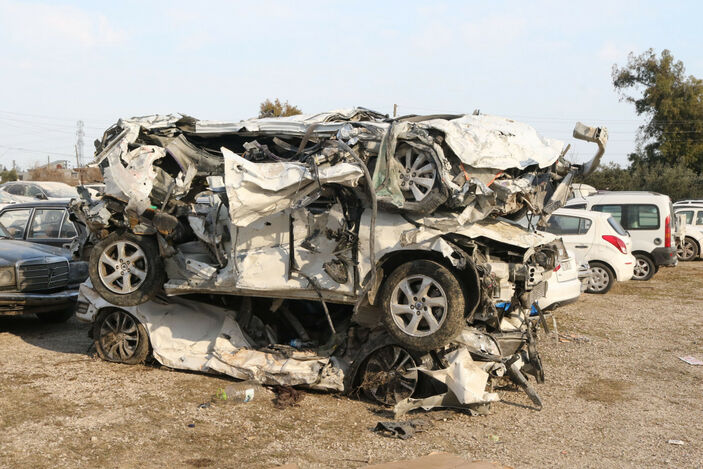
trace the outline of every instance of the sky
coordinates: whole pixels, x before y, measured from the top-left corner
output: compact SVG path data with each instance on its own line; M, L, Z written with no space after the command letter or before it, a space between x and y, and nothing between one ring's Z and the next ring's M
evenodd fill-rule
M256 116L261 101L280 97L308 113L359 106L391 114L396 103L399 115L410 114L480 112L508 117L531 124L543 135L573 144L569 158L579 163L589 159L596 148L570 138L575 121L609 128L610 140L603 161L626 165L642 118L635 114L633 105L620 100L612 85L611 71L614 64L625 65L629 53L667 49L686 66L687 74L703 78L702 2L591 1L584 3L557 1L459 1L455 2L373 1L336 2L324 1L111 1L40 2L0 0L0 165L28 168L49 158L75 160L76 122L82 120L85 126L85 162L93 155L93 141L118 118L159 113L181 113L204 119L236 121Z

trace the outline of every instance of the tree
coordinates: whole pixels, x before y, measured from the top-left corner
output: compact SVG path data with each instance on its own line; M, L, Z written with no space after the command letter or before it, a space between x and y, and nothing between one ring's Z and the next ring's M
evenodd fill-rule
M629 168L623 168L616 164L611 163L597 169L586 178L582 178L578 181L602 190L621 191L629 190L642 191L652 191L668 195L673 201L685 199L703 199L703 175L699 174L682 164L672 166L665 163L658 163L633 165Z
M290 105L287 100L285 103L281 103L277 97L273 102L268 99L261 103L260 106L259 118L270 117L284 117L302 114L302 111L296 106Z
M638 56L630 52L627 65L621 68L614 64L612 71L613 84L621 99L634 104L637 114L647 116L648 122L640 127L636 152L628 157L634 165L657 163L663 163L674 166L680 163L697 172L703 171L703 81L693 76L686 77L684 65L681 61L676 61L669 50L663 50L658 58L653 49L650 49Z
M7 170L7 169L3 167L2 171L0 171L0 183L4 183L10 181L16 181L18 178L17 173L15 169Z

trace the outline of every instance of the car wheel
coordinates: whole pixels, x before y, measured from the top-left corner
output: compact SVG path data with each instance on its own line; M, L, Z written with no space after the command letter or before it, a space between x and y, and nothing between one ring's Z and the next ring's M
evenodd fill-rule
M588 286L586 291L590 293L603 294L607 293L611 289L615 279L615 274L609 266L600 262L589 262L591 276L588 281Z
M695 259L698 255L699 251L698 247L696 243L693 239L686 237L682 243L677 248L677 256L679 260L684 261L690 261Z
M93 335L95 345L98 356L103 360L126 364L136 364L143 363L148 355L149 347L149 340L145 327L129 313L119 309L112 309L100 313L94 324Z
M447 200L447 193L441 189L441 178L435 160L431 154L408 144L400 144L396 150L395 157L402 167L399 177L399 184L405 200L403 207L404 211L422 214L428 214L434 211Z
M430 351L445 345L457 335L465 324L464 314L465 300L461 286L455 276L444 266L436 262L428 260L420 260L406 263L395 269L384 283L381 303L383 310L382 321L389 334L401 345L415 351Z
M90 254L89 271L92 284L102 297L114 305L123 306L135 306L151 299L161 290L163 281L163 265L154 239L149 237L114 233L94 246Z
M63 310L50 312L40 312L35 314L42 322L51 323L62 323L67 321L74 315L75 309L75 304Z
M637 253L635 256L636 262L635 262L633 279L643 281L649 280L655 273L655 267L653 262L648 256L643 254Z
M414 369L420 361L415 360L411 352L397 345L387 345L371 353L365 362L361 375L360 387L368 398L384 405L394 405L403 400L412 396L417 387L419 376L418 370Z

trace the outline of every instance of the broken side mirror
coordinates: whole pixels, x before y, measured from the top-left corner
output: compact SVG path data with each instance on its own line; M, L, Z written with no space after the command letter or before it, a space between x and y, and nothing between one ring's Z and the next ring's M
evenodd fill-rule
M573 137L580 140L581 140L598 144L598 150L592 159L588 162L583 164L580 169L579 175L583 176L587 176L591 174L599 164L600 160L604 153L608 138L608 132L606 127L590 127L580 122L577 122L573 131Z

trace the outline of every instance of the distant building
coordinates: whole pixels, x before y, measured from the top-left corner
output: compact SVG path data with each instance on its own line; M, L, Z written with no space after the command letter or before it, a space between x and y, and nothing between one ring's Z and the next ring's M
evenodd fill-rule
M21 180L48 181L56 181L65 183L74 186L84 183L99 183L103 182L103 178L99 168L89 167L74 168L70 161L66 160L51 161L44 165L34 167L29 169L22 174Z

